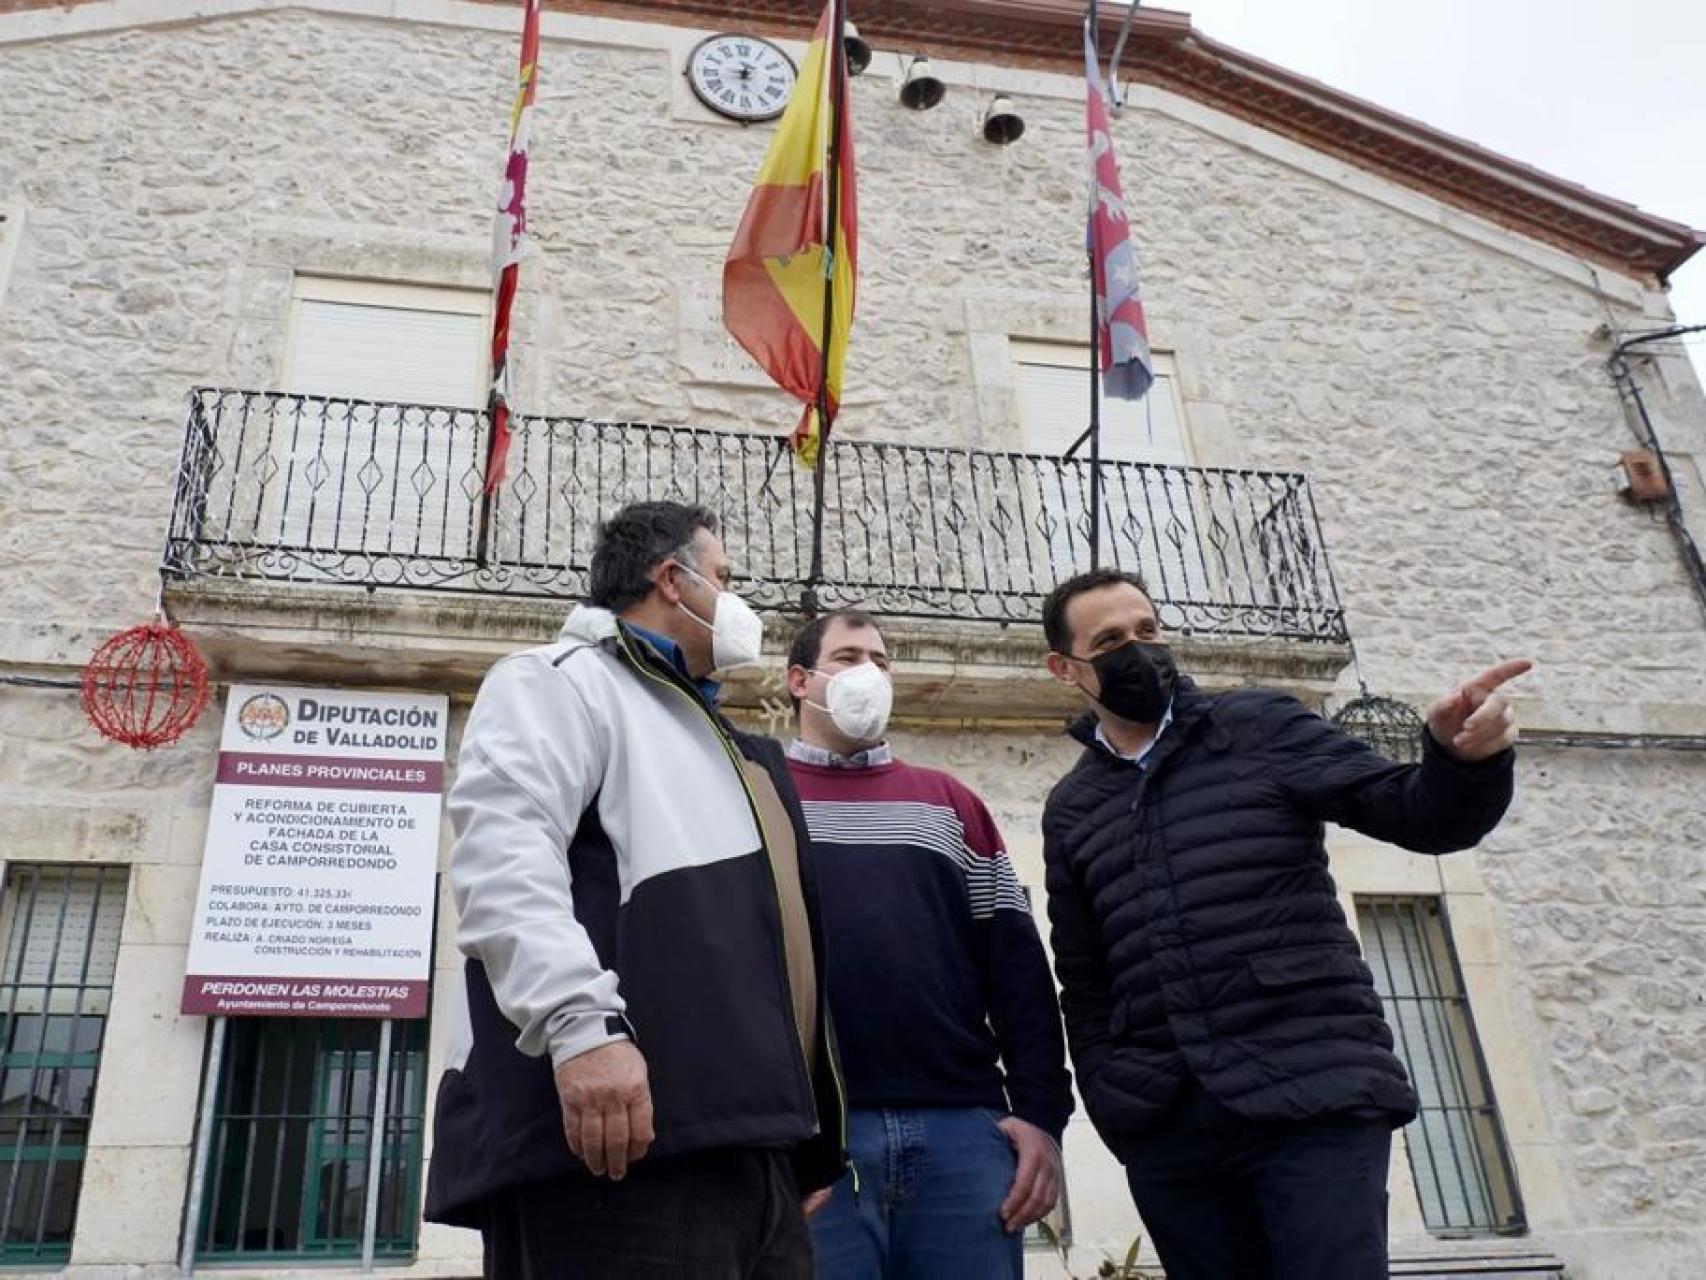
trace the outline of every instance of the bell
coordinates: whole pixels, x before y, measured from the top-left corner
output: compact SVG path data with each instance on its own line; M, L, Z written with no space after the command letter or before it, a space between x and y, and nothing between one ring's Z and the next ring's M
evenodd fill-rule
M994 144L1004 146L1016 141L1025 131L1025 122L1016 112L1008 96L997 94L984 113L982 124L982 134L985 140Z
M855 24L848 22L844 25L843 46L849 76L858 76L868 68L873 56L871 45L862 38Z
M927 110L936 106L943 100L946 90L944 83L932 74L928 57L920 54L909 63L899 95L902 104L914 110Z

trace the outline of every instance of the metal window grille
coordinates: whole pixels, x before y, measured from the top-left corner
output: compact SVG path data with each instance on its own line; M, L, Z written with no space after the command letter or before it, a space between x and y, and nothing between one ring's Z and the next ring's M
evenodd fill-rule
M362 1251L381 1023L369 1020L232 1018L220 1072L196 1254L199 1260L357 1258ZM379 1257L409 1257L416 1244L426 1088L426 1021L394 1022L381 1153L375 1254Z
M0 1008L5 1012L0 1048L0 1263L61 1263L68 1258L82 1178L99 1063L125 907L127 869L119 867L10 864L0 894L0 936L4 936L4 967L0 971Z
M1441 899L1431 896L1359 897L1357 904L1363 944L1402 1059L1420 1098L1419 1118L1407 1129L1409 1159L1425 1222L1431 1233L1454 1236L1525 1231L1525 1218L1502 1125L1476 1032Z

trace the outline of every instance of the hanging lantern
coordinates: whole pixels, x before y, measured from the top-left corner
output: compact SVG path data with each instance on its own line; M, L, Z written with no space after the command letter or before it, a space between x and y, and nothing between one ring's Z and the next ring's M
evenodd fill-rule
M151 749L174 742L195 723L210 697L207 663L192 641L173 624L158 620L120 632L101 645L92 656L82 675L82 706L89 719L104 737L135 748Z
M1413 706L1396 700L1370 695L1365 685L1360 694L1331 716L1332 722L1349 735L1365 742L1381 755L1400 763L1420 762L1423 748L1421 736L1425 722Z

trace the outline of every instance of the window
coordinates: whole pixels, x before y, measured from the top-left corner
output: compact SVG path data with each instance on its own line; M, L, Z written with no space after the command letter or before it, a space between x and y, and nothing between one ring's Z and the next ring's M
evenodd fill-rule
M1088 427L1089 395L1088 385L1089 349L1082 346L1014 342L1013 347L1019 368L1018 391L1027 452L1061 455ZM1101 398L1101 457L1110 460L1180 466L1191 464L1177 389L1177 374L1170 354L1157 352L1153 355L1154 383L1141 401ZM1089 457L1087 440L1075 456Z
M262 525L310 571L315 557L355 554L465 558L472 551L481 466L478 408L484 405L488 296L485 292L298 277L292 304L284 389L314 399L288 404L267 419L265 448L271 457L260 505Z
M5 938L4 966L0 973L0 1007L5 1025L0 1057L0 1263L62 1263L68 1258L80 1189L99 1064L125 907L128 871L120 867L9 864L0 893L0 931Z
M1439 1236L1521 1232L1526 1224L1498 1112L1481 1053L1441 900L1431 896L1358 898L1357 911L1364 948L1402 1059L1420 1098L1420 1115L1407 1131L1410 1164L1426 1226Z
M1100 404L1104 558L1142 573L1160 598L1179 602L1210 599L1210 559L1196 535L1210 499L1201 473L1193 470L1172 357L1158 352L1153 357L1155 379L1148 393L1138 402L1102 397ZM1013 343L1018 363L1017 390L1026 451L1059 457L1081 437L1089 424L1089 347L1033 343ZM1089 442L1085 440L1062 467L1057 490L1038 497L1063 528L1050 534L1051 543L1066 538L1074 566L1088 568L1088 522L1090 493Z
M204 1260L356 1258L362 1253L377 1084L375 1069L382 1025L374 1020L345 1019L234 1018L229 1021L211 1135L196 1256ZM379 1144L380 1176L374 1255L395 1258L413 1255L418 1214L426 1088L426 1021L394 1021L384 1123Z

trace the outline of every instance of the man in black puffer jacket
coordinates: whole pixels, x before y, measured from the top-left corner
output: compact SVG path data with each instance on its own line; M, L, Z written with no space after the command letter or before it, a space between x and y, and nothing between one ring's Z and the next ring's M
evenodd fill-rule
M1323 828L1329 820L1418 852L1441 854L1472 847L1500 820L1512 796L1514 721L1498 685L1530 668L1524 659L1495 665L1430 708L1421 764L1399 765L1385 759L1284 694L1254 689L1209 696L1175 671L1146 588L1138 577L1103 569L1061 583L1043 606L1051 673L1082 691L1094 708L1071 729L1087 750L1048 798L1043 821L1052 943L1071 1053L1087 1110L1099 1133L1124 1164L1135 1202L1171 1280L1375 1280L1387 1276L1385 1186L1392 1128L1413 1119L1417 1104L1329 871Z

